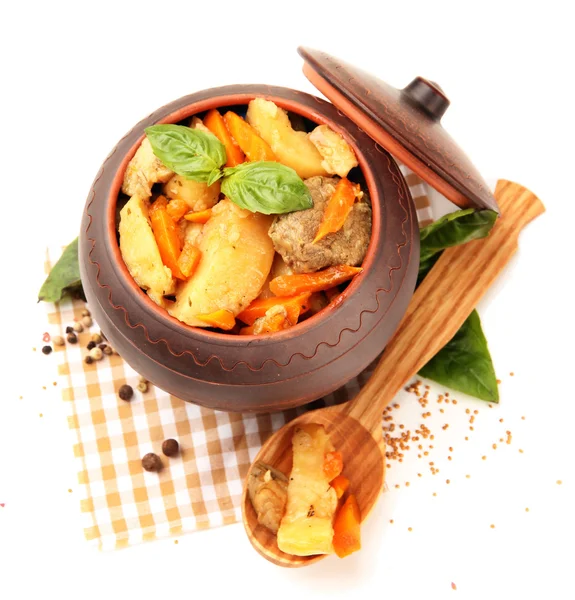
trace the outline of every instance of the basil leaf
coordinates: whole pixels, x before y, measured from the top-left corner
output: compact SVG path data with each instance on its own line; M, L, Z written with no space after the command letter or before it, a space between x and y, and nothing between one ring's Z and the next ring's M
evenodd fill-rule
M419 375L435 381L453 389L486 401L499 403L499 395L495 372L478 313L474 310L451 340L420 370Z
M234 203L252 212L257 212L265 214L282 214L312 208L313 203L309 189L293 169L276 162L259 161L259 162L244 163L235 167L224 169L224 179L222 183L222 192Z
M476 210L472 208L456 211L445 216L425 227L420 232L420 263L425 263L430 257L447 248L487 236L498 216L495 211L487 210Z
M214 182L221 177L221 168L226 162L226 153L224 145L213 134L183 126L168 124L151 126L145 129L146 134L151 144L154 153L166 167L178 174L192 180L202 183ZM215 175L216 171L220 174Z
M39 292L38 301L55 302L59 301L65 293L78 292L81 285L78 256L78 238L77 238L67 246L59 259L50 272Z

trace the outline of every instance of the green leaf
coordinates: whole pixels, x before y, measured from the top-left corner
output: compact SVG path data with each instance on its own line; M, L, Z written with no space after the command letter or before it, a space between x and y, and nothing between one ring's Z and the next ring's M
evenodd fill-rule
M498 216L496 212L489 210L476 210L471 208L453 212L444 216L433 223L423 228L420 232L420 260L423 265L433 256L444 249L487 236L494 224Z
M308 188L294 170L277 162L261 161L241 164L236 167L224 169L224 179L222 183L222 192L234 203L252 212L257 212L265 214L282 214L312 208L313 202Z
M226 153L224 145L213 134L183 126L168 124L150 126L144 130L151 144L154 153L166 167L178 174L192 180L203 183L215 182L221 175L221 167L226 163Z
M81 285L78 256L78 238L77 238L68 245L57 262L53 267L41 288L38 297L38 301L55 302L59 301L66 292L78 291Z
M499 396L497 383L493 365L478 313L474 310L451 340L420 370L419 375L431 379L448 387L486 401L499 403Z

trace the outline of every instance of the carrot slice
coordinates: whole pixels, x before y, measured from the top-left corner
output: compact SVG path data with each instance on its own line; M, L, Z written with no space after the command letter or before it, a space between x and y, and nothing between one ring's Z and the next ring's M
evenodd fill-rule
M252 126L235 113L228 111L223 117L226 125L231 135L245 154L249 161L277 161L277 158L269 145L260 137Z
M200 211L192 212L184 215L184 219L191 222L196 223L205 224L211 217L212 213L212 209L211 208Z
M239 332L239 335L252 335L254 334L253 330L253 326L249 326L247 327L241 328Z
M350 279L355 275L361 272L363 268L340 265L327 268L327 269L313 273L286 275L279 276L271 280L269 286L270 290L277 296L290 296L300 294L307 292L314 292L326 290L344 282Z
M259 298L255 300L236 317L248 325L253 325L256 319L264 317L266 312L274 306L280 305L286 308L288 319L292 325L296 324L299 316L309 309L309 305L307 302L311 295L310 291L296 296L283 298L273 297L263 299Z
M179 198L175 198L168 202L166 210L173 220L177 222L189 211L189 207L187 203L183 200Z
M197 267L201 257L201 251L189 242L185 242L178 260L178 265L183 275L187 278L191 276Z
M196 318L205 322L214 327L226 330L232 329L235 325L235 319L232 312L224 309L221 309L214 312L207 314L196 315Z
M206 115L203 120L204 124L225 146L227 159L225 167L233 167L245 162L245 156L242 150L233 139L228 130L224 119L217 109L211 109Z
M334 479L340 475L343 469L343 458L341 453L336 451L325 453L323 468L324 473L326 477L330 482Z
M176 225L174 221L167 211L167 199L163 196L159 196L150 208L149 215L154 236L156 240L163 264L171 269L173 276L179 279L186 279L178 267L178 260L181 250L180 242Z
M361 517L357 501L354 495L350 495L345 502L336 515L334 523L334 529L333 544L334 550L338 557L342 558L352 553L361 549L361 542L360 529Z
M362 193L359 184L354 184L344 177L340 179L331 197L328 201L320 225L313 243L315 244L329 234L334 233L340 230L352 209L356 199Z
M337 498L340 499L348 489L350 483L349 479L342 475L339 475L333 479L330 483L331 487L336 491Z

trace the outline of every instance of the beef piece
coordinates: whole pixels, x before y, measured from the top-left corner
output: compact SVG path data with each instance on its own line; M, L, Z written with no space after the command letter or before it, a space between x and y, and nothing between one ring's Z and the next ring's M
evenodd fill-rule
M360 266L365 256L371 236L371 208L364 193L363 201L355 203L342 228L338 232L330 234L315 244L313 242L320 225L328 201L334 192L339 178L318 176L307 179L305 183L310 190L314 204L313 208L278 216L270 228L269 234L274 244L275 249L295 272L302 273L312 272L336 265Z

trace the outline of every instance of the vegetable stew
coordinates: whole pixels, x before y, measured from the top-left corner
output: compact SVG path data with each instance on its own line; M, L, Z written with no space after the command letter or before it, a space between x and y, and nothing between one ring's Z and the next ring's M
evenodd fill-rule
M372 210L355 154L343 137L325 125L316 125L297 115L292 115L269 100L257 97L246 106L207 111L179 124L148 126L145 137L125 171L119 205L119 243L122 257L132 277L151 299L171 315L188 325L243 335L269 334L289 328L324 309L360 271L371 238Z

